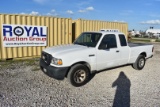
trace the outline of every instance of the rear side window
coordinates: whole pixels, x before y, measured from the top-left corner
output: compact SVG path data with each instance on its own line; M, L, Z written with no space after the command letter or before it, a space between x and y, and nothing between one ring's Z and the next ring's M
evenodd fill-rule
M121 46L127 46L127 43L124 35L122 34L120 34L119 37Z

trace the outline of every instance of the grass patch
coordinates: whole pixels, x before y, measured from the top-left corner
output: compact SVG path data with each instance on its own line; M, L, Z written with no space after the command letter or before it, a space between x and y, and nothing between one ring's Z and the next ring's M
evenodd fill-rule
M155 40L155 42L160 42L160 39L156 39L148 38L132 38L130 42L151 42L151 40Z
M160 42L160 39L157 39L156 42Z
M33 71L39 71L40 69L40 67L38 66L34 66L32 70Z
M1 61L1 64L5 66L6 65L12 65L10 64L21 63L25 61L23 60L8 60L4 61Z
M2 61L0 62L0 66L3 68L7 67L12 64L17 62L14 62L11 60L7 61Z
M150 42L150 39L131 39L131 42Z
M15 67L18 63L18 65L31 66L38 65L38 61L39 62L37 59L33 58L34 59L23 59L9 60L0 60L0 66L1 68L5 68L8 67L9 68L15 65Z
M145 38L139 37L135 38L137 37L132 37L132 39L136 39L145 40L151 40L153 38Z
M26 60L25 63L27 66L35 65L36 63L35 64L36 61L32 59L33 60Z
M32 58L34 59L29 59L25 60L25 64L29 66L38 65L39 65L39 58Z

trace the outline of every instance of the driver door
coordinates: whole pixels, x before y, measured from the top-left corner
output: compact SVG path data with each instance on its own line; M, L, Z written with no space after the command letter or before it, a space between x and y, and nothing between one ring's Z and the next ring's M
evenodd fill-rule
M120 54L117 44L116 37L114 34L108 34L104 36L98 48L97 53L97 70L107 69L108 68L118 66Z

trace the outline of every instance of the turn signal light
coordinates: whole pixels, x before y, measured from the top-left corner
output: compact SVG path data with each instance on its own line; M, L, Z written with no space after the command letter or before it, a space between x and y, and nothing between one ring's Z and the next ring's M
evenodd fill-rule
M62 65L62 63L63 65L62 60L58 60L57 64L58 62L58 65Z

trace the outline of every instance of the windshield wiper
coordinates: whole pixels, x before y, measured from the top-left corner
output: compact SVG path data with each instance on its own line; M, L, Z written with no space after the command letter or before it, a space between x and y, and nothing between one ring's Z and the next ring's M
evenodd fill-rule
M85 46L90 47L86 45L87 44L75 42L74 44L82 45Z

